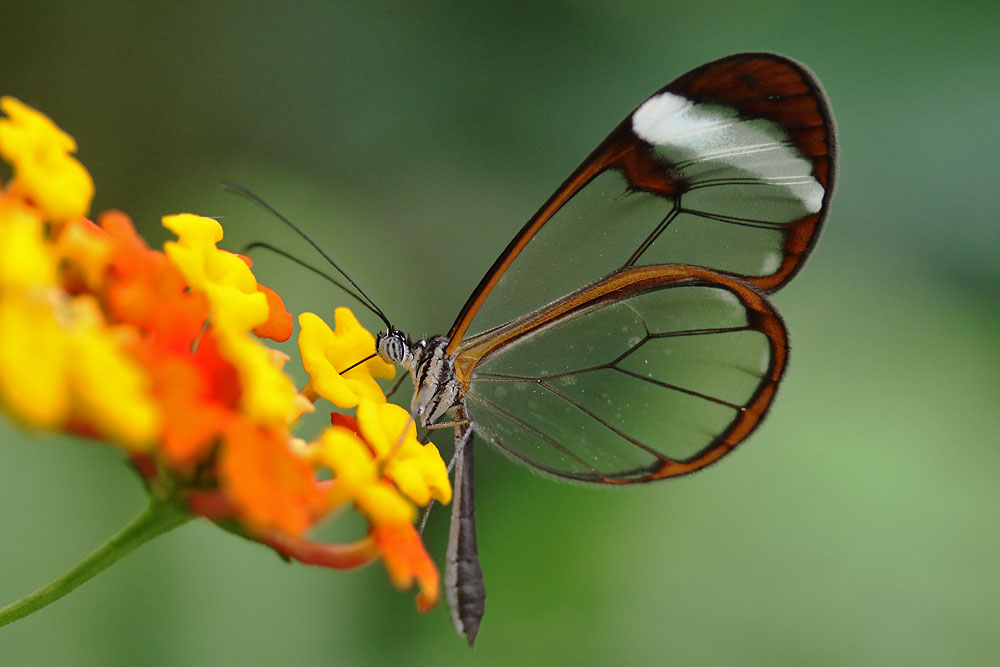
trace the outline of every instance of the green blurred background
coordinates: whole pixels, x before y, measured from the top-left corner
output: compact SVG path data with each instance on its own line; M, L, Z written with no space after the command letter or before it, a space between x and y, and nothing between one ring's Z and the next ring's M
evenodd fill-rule
M688 69L731 52L769 49L805 61L825 83L840 126L840 186L824 236L804 271L775 298L792 331L793 363L770 419L741 451L703 475L637 489L603 491L552 483L483 450L477 459L480 546L489 594L487 613L475 651L453 634L444 606L423 617L414 612L412 594L392 590L380 565L347 574L283 563L270 552L199 521L154 541L53 606L0 630L0 665L388 664L983 665L1000 662L1000 451L996 427L1000 398L1000 244L997 123L1000 10L995 2L605 2L408 4L404 3L7 2L0 11L0 90L41 109L75 137L98 188L94 211L121 207L154 243L164 240L158 217L181 210L226 217L227 248L265 239L310 258L307 247L245 202L216 188L224 178L249 185L308 230L411 335L442 332L510 236L602 137L646 95ZM23 436L5 422L0 428L0 602L14 600L64 571L140 510L144 492L116 451L63 438ZM258 277L290 298L290 308L329 314L344 298L278 257L258 257ZM442 562L447 511L433 515L427 545Z

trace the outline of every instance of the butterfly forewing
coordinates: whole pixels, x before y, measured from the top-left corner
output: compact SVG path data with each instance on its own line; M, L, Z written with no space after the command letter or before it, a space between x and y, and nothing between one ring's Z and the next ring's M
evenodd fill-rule
M549 474L581 481L610 483L644 481L690 472L719 458L748 433L764 413L784 367L785 331L776 313L756 291L732 278L694 267L660 266L624 270L561 299L543 310L467 342L459 351L457 367L460 378L467 373L466 405L477 432L509 455Z
M453 352L462 339L490 330L556 300L568 293L624 267L669 263L702 266L741 277L764 290L775 290L792 276L812 246L827 209L832 186L833 126L821 87L808 70L788 59L769 54L740 54L711 63L686 74L647 99L612 132L517 235L470 298L451 331Z

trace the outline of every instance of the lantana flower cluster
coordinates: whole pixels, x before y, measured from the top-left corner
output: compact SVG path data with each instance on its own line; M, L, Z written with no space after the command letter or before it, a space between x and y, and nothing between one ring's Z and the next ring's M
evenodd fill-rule
M422 445L407 411L387 402L375 378L392 378L396 369L376 358L340 373L374 351L374 340L347 308L337 308L333 330L315 313L300 314L298 345L310 382L300 391L283 368L289 358L262 341L286 341L293 333L293 319L278 294L255 281L249 258L217 248L224 231L216 220L189 214L165 216L162 223L177 237L158 251L147 246L123 212L106 212L93 221L86 217L95 188L87 171L74 157L76 142L44 116L13 98L0 98L0 155L14 173L0 191L0 404L13 419L29 428L69 432L118 447L129 456L155 501L181 503L191 514L208 517L303 562L346 569L381 557L397 588L419 583L418 606L425 611L439 598L439 576L414 527L418 506L450 501L451 491L443 461L433 444ZM306 535L318 522L345 508L359 512L369 521L369 533L350 545L311 541ZM293 436L297 422L321 398L339 408L318 438L308 442Z

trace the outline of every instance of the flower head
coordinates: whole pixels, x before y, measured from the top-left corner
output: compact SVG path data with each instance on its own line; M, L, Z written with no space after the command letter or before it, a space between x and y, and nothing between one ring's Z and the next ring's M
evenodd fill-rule
M335 330L311 313L300 315L299 349L311 383L300 392L283 368L289 358L260 339L288 340L293 320L277 293L257 283L248 258L218 248L224 232L216 220L190 214L167 216L162 221L177 236L160 251L147 246L124 213L106 212L94 223L84 217L94 189L86 170L72 156L76 143L42 115L12 98L0 98L0 156L14 166L14 178L0 193L0 406L26 426L69 431L125 448L154 498L185 503L192 513L207 516L300 561L349 568L381 556L394 584L404 589L419 582L418 606L426 610L439 596L439 577L413 526L418 505L451 500L445 465L433 444L421 445L407 411L388 403L374 377L392 378L394 367L372 356L375 340L346 308L335 310ZM349 546L311 542L304 534L316 523L340 509L354 509L370 522L368 534ZM332 424L309 443L293 435L299 419L320 396L343 408L357 407L357 419L337 413Z

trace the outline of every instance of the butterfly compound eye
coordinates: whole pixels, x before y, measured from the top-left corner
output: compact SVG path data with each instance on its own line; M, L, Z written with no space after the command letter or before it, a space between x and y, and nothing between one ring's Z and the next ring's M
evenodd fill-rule
M406 336L401 331L393 328L378 335L376 340L377 352L380 358L384 361L404 366L408 366L411 356L410 344Z

